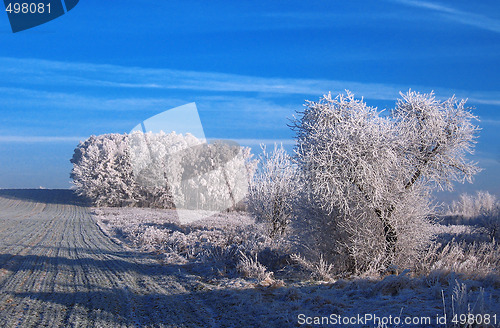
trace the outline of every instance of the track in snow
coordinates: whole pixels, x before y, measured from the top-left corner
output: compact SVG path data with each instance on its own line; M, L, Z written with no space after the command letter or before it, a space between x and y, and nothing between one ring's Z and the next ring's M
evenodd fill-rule
M152 259L142 254L131 251L116 243L102 232L86 207L80 206L69 190L0 190L0 327L181 327L212 326L211 312L203 302L191 293L181 279L169 273L170 269L159 265Z

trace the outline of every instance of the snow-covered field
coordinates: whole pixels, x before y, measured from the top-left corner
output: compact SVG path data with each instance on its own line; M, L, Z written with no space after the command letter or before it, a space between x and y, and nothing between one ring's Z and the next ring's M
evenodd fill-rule
M71 191L31 190L16 191L0 191L0 327L197 327L214 327L213 311L193 289L190 279L179 274L175 268L161 265L151 257L117 244L101 230L87 208L74 204Z
M243 326L254 327L318 326L357 327L494 327L499 326L500 305L500 281L494 273L498 274L498 267L484 267L487 261L473 252L491 252L491 245L476 249L473 242L468 252L456 253L460 243L456 242L442 249L443 257L432 262L435 270L428 269L426 275L416 276L408 272L390 275L381 278L367 276L336 279L318 274L326 265L310 263L302 265L285 253L294 247L284 242L273 241L265 237L264 227L244 213L221 213L211 217L181 224L173 210L126 208L101 208L92 210L101 226L113 237L136 249L151 253L166 267L175 267L186 277L190 277L215 316L216 326L239 327ZM481 239L481 232L468 226L456 225L437 225L442 243L453 240ZM489 325L470 325L451 322L456 313L458 321L474 313L475 322L489 320ZM457 273L446 271L451 256L456 263Z
M482 315L481 319L498 320L500 291L498 279L482 275L469 279L452 273L436 272L420 277L412 277L408 274L389 275L384 278L360 277L320 281L328 275L312 274L316 271L328 271L318 263L300 265L285 253L292 247L285 242L272 241L263 236L263 228L243 213L225 213L206 219L180 224L173 211L145 209L91 209L78 205L67 191L0 191L0 327L287 327L310 326L355 327L383 327L384 321L393 321L386 327L446 327L435 321L445 313L477 313ZM442 227L458 234L469 233L468 227ZM407 317L416 324L403 324ZM258 254L256 263L253 253ZM477 269L483 264L476 262Z

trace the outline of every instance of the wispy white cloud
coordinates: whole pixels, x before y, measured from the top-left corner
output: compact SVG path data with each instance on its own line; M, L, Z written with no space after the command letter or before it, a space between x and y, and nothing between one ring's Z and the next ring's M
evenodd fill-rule
M415 7L431 10L450 20L452 20L462 24L476 27L481 29L488 30L493 32L500 33L500 21L496 19L483 15L464 11L437 3L427 1L405 0L393 0L399 3Z
M2 105L11 107L22 106L30 106L34 108L40 107L64 109L69 110L79 109L89 111L95 110L97 111L106 110L115 111L138 110L157 110L163 108L168 109L185 103L185 100L174 98L142 97L115 97L95 96L68 92L44 91L22 88L0 87L0 92Z
M72 143L81 141L86 139L86 137L68 136L0 136L0 143L65 143L70 142Z
M253 146L257 145L258 146L262 144L265 145L271 145L275 144L279 145L281 144L285 146L286 145L294 145L296 140L292 139L231 139L231 140L236 142L241 145L249 145ZM224 138L211 138L214 139L226 139Z
M0 143L73 143L83 141L87 139L87 137L77 136L15 136L11 135L9 136L0 136ZM241 145L245 145L252 146L264 144L265 145L281 144L284 145L295 145L295 139L254 139L234 138L229 139ZM229 138L225 137L221 137L219 138L209 138L212 140L222 139L224 140Z
M87 137L75 136L14 136L0 136L0 143L18 143L22 144L37 143L77 143L83 141L87 139ZM290 145L295 145L295 139L253 139L231 138L229 139L241 145L246 146L274 145L275 144L279 145L281 144L285 146ZM229 138L226 137L219 138L210 138L210 140L215 140L220 139L224 140Z
M0 76L8 76L10 83L21 83L25 85L53 85L135 89L162 89L219 92L253 92L271 95L284 95L289 94L312 95L318 96L330 91L337 93L348 89L367 98L378 99L393 99L399 90L396 85L335 80L271 78L221 73L159 69L78 63L71 63L32 59L0 58Z
M480 119L480 124L483 125L496 125L500 126L500 120L490 119Z
M478 92L471 93L472 96L468 98L469 102L480 104L491 105L495 105L500 106L500 93L491 92L488 94L483 94L479 92Z
M422 86L382 83L375 83L322 79L300 79L263 77L222 73L174 70L159 68L148 68L98 64L53 61L34 59L0 58L0 80L9 81L7 86L5 81L0 92L8 94L17 91L26 95L35 102L44 99L63 106L67 103L84 105L88 108L117 110L165 108L180 105L183 100L178 97L174 98L142 97L123 96L128 91L142 90L150 92L157 90L193 92L193 97L203 93L236 97L248 97L247 93L256 93L256 98L281 98L288 95L296 95L313 100L328 92L335 94L349 90L358 96L376 100L394 100L399 97L399 91L404 91L410 88L424 92L433 90L432 86ZM435 89L439 96L448 97L454 94L462 98L468 98L472 102L480 104L500 105L500 92L485 92L470 90ZM121 92L119 97L88 95L90 88L96 88L99 94L106 90L110 90L116 93ZM59 90L83 90L70 92L38 91L42 88L60 86ZM22 85L23 88L14 89L10 85ZM400 1L413 3L413 0L396 0Z

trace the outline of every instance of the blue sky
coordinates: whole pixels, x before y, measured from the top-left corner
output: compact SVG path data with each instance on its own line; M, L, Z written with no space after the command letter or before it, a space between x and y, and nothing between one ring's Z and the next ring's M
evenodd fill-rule
M336 94L348 89L371 105L381 108L393 108L400 90L435 91L437 98L466 97L480 119L481 133L474 158L484 169L473 185L457 185L457 191L488 190L500 196L500 81L500 2L384 0L378 1L181 1L103 1L83 0L72 11L53 21L27 31L11 34L6 12L0 15L0 188L69 188L70 157L77 143L92 134L129 131L141 121L170 108L196 101L207 138L231 138L248 145L275 140L290 143L293 133L285 126L296 110L301 110L305 99L315 100L328 91Z

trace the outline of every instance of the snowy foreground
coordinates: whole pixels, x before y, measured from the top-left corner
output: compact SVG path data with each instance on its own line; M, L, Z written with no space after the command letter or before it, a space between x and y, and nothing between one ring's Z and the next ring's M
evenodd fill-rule
M488 327L500 326L497 319L500 314L500 286L497 279L482 279L468 280L453 274L434 274L424 277L411 278L407 273L389 275L383 279L368 277L323 281L309 272L298 273L290 262L282 261L282 269L275 271L273 275L263 272L252 274L249 270L262 271L261 267L250 264L233 252L224 250L238 245L241 250L251 248L255 251L266 246L272 248L262 236L262 228L244 213L222 213L203 219L181 224L174 210L103 208L93 210L101 224L108 233L133 247L154 253L165 266L177 266L181 274L193 282L212 312L217 326L237 327L248 326L276 327L313 326L362 327L439 327L468 326L452 323L453 315L460 321L460 314L479 313L474 320L490 318L491 325L482 325ZM436 226L440 231L457 237L474 233L468 226ZM231 263L239 258L239 263Z
M482 313L481 319L498 322L484 327L500 326L500 286L496 279L465 279L449 273L413 278L403 273L379 279L363 277L338 280L322 281L308 272L297 272L298 268L283 259L282 268L265 268L244 255L243 250L271 247L266 239L259 237L261 228L243 213L220 214L209 218L181 224L173 211L144 209L91 209L78 205L68 191L0 191L0 327L292 327L305 326L367 327L397 327L452 327L451 318L443 325L443 313ZM450 233L463 231L463 227L441 227ZM277 259L268 263L282 263ZM266 258L258 259L266 264Z

